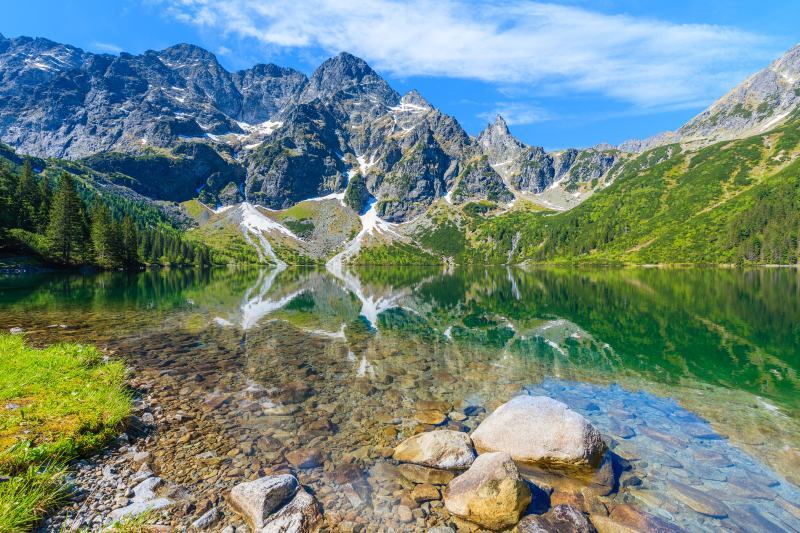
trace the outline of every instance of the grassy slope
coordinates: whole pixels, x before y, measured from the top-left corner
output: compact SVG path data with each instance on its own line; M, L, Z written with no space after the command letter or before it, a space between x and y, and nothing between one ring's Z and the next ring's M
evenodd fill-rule
M31 527L51 507L57 504L64 495L61 481L62 465L72 458L90 453L102 447L117 434L123 421L130 411L131 400L125 386L125 369L120 362L104 361L101 353L93 347L68 344L62 344L39 350L26 346L21 336L0 335L0 402L4 407L0 412L0 475L9 475L12 479L0 484L0 531L19 531ZM7 405L18 406L8 410Z
M800 199L800 163L797 158L800 151L800 135L796 121L768 133L737 141L719 143L693 152L681 152L675 147L661 147L645 153L627 163L614 183L571 211L557 214L538 214L516 211L497 217L476 218L470 229L471 261L506 262L516 235L518 241L512 255L512 261L580 261L642 263L674 263L797 262L797 217L800 201L792 202L792 194ZM762 246L781 239L774 247L788 252L757 256L744 251L750 245ZM783 228L775 229L776 221L766 220L770 215L782 218ZM778 213L768 207L781 197L782 207Z

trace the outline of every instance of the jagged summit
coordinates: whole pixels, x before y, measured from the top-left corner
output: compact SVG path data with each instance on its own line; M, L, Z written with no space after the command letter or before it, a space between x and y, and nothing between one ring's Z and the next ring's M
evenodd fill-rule
M306 102L319 98L329 98L343 91L358 87L363 90L367 90L379 97L393 101L399 100L399 96L364 60L346 52L341 53L323 62L313 73L299 100Z
M412 89L401 97L401 104L413 105L425 108L429 108L432 109L433 107L416 89Z

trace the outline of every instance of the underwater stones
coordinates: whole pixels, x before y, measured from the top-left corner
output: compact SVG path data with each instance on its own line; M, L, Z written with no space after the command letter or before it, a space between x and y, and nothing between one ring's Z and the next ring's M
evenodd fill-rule
M555 506L546 513L541 515L529 515L524 517L518 524L517 529L519 533L551 533L555 532L584 533L593 533L596 531L593 525L589 521L582 511L572 506L563 504Z
M635 531L646 531L656 533L679 533L682 529L662 519L653 515L644 512L630 505L624 504L620 504L615 506L610 514L610 519L619 526L623 526ZM599 531L602 526L598 525L599 519L593 514L591 518Z
M449 470L438 469L412 464L402 464L398 466L399 473L413 483L428 483L434 485L446 485L455 477L455 473Z
M469 467L475 459L475 452L469 436L465 433L449 430L436 430L415 435L405 440L395 448L393 456L396 461L407 463L412 463L433 468L448 469L460 469Z
M585 418L560 402L544 396L518 396L499 407L484 420L472 434L474 445L479 452L502 451L508 453L514 460L524 463L562 464L582 466L598 466L605 448L600 432Z
M451 514L489 529L500 529L512 526L518 522L520 516L531 501L531 492L526 482L522 479L514 462L508 453L501 452L491 452L479 456L465 473L450 481L445 493L445 507Z
M677 481L668 481L667 486L671 494L690 508L701 514L717 518L725 518L728 514L728 510L724 503L704 492Z
M287 453L285 455L287 461L297 468L304 469L309 469L321 466L325 460L325 456L321 450L314 448L307 449L294 450Z
M112 520L118 520L128 517L136 517L146 512L159 509L170 506L174 503L171 499L164 497L158 497L155 492L157 488L163 484L163 480L158 477L152 476L140 482L133 490L134 495L130 500L129 504L120 508L116 509L110 513Z
M440 494L439 490L431 484L423 483L424 484L419 484L414 487L411 492L411 497L416 503L421 503L440 499Z
M297 480L294 476L287 474L262 477L254 481L238 484L231 490L229 500L232 507L244 517L252 531L259 531L265 526L269 517L282 506L298 491L299 485Z
M415 414L415 418L419 423L428 425L437 426L442 424L447 421L447 416L443 413L439 411L431 410L427 410L425 411L417 411Z

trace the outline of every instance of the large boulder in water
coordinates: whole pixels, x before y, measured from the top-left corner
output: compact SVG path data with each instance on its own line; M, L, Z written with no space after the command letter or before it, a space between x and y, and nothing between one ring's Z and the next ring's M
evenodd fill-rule
M487 528L497 530L514 526L531 501L531 492L526 482L522 479L514 462L508 454L500 452L481 454L466 472L449 482L445 495L445 508L453 515Z
M472 434L472 440L479 453L499 451L508 453L515 461L531 464L588 466L597 467L605 451L600 432L586 419L561 402L542 396L518 396L498 408L484 420Z
M470 437L466 433L450 430L438 430L417 434L407 439L398 445L395 449L393 457L397 461L416 464L439 469L463 469L469 467L475 459L475 452Z
M237 485L231 490L229 501L232 507L243 516L252 531L259 531L265 527L271 515L292 499L299 489L299 483L295 477L289 474L268 476L249 482L245 482Z

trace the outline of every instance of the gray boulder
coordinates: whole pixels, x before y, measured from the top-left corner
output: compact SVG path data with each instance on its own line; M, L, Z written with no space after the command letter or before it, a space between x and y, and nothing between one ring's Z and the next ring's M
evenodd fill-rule
M473 443L479 453L499 451L508 453L515 461L531 464L584 466L598 467L606 448L599 431L581 415L571 410L567 405L547 397L519 396L502 405L485 419L471 435Z
M450 430L438 430L417 434L407 439L398 445L395 449L393 457L397 461L416 464L439 469L461 469L469 467L475 459L475 451L469 437L466 433Z
M252 531L259 531L267 525L269 517L288 502L297 493L299 485L297 480L294 476L287 474L267 476L257 480L236 485L231 491L229 501L232 507L245 518Z

